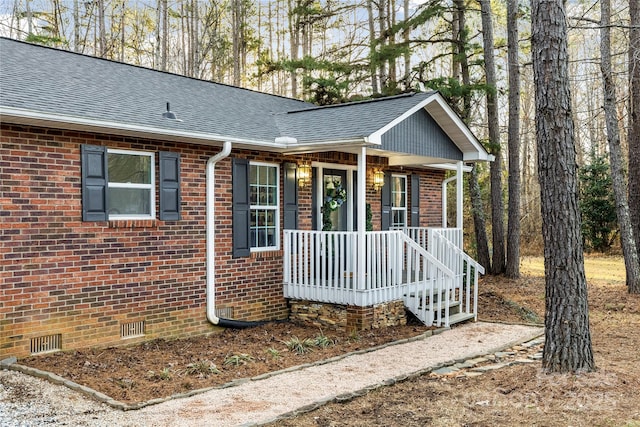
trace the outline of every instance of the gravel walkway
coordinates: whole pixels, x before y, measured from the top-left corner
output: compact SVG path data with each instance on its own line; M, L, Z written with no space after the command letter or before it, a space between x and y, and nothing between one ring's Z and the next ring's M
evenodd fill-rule
M124 412L91 400L69 389L13 371L0 370L0 425L8 427L52 425L79 426L176 426L232 426L259 425L299 411L305 411L337 399L347 399L375 388L463 361L494 353L532 339L542 334L543 328L480 322L465 324L424 339L390 346L362 354L353 354L335 361L286 372L260 379L254 379L233 387L213 390L187 398L175 399L134 411Z

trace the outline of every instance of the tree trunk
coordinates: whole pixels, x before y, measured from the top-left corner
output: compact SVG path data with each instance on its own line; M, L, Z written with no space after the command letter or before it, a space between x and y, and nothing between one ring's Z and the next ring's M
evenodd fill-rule
M165 71L167 70L168 56L168 0L162 0L162 37L161 60L161 70Z
M578 197L576 156L569 84L566 17L563 0L532 0L532 58L536 95L536 130L542 218L542 231L544 242L545 274L545 343L542 362L543 369L548 372L566 372L591 371L595 369L589 326L587 290L584 268L583 247Z
M629 206L636 248L640 251L640 135L640 0L629 0L629 10L631 21L631 27L629 33L629 77L630 109L628 131L628 184Z
M474 229L476 240L478 262L488 270L491 271L491 262L488 247L488 240L485 225L484 209L482 205L482 198L479 187L478 178L477 165L474 163L469 179L469 190L471 202Z
M105 58L107 53L106 44L106 40L105 17L105 9L104 0L98 0L98 13L99 43L100 47L99 52L99 56Z
M474 232L476 240L476 248L478 261L489 271L491 271L491 264L485 223L484 208L478 180L477 166L474 165L468 182L474 228ZM454 0L455 5L453 22L454 48L453 71L452 75L461 77L463 86L470 86L470 75L466 50L466 21L464 0ZM469 91L463 98L462 102L463 104L461 117L465 123L468 123L471 112L471 95Z
M620 230L622 246L626 270L626 282L629 292L640 293L640 266L629 213L626 188L624 180L623 160L616 108L616 94L611 65L610 31L610 0L601 0L601 42L600 46L601 56L601 67L603 82L604 108L609 148L611 175L616 204L616 212Z
M508 222L507 235L507 259L505 275L510 278L518 278L520 274L519 266L520 260L520 194L521 190L520 165L520 75L518 59L519 54L518 37L518 4L517 0L507 0L508 72L509 103L508 140Z
M411 80L411 61L410 38L410 26L405 26L403 33L403 41L405 45L406 52L404 56L404 89L407 90L410 88ZM405 22L409 19L410 13L410 4L409 0L404 0L403 6L404 14L404 18Z
M497 103L497 83L495 75L494 47L492 15L490 0L479 0L481 8L484 55L486 82L488 87L486 92L489 141L490 152L496 157L490 166L491 196L492 228L492 241L493 251L491 272L496 275L504 273L505 267L504 212L502 194L502 160Z
M386 4L389 0L378 0L378 16L379 32L378 43L383 50L386 44L385 40L389 36L385 33L387 33L387 14L386 16L387 8ZM378 74L380 82L380 87L382 93L384 90L388 85L388 79L386 65L384 60L380 59L378 62Z
M73 14L74 26L73 24L74 32L74 52L78 53L81 52L80 47L80 17L78 0L74 0L73 7Z
M299 14L294 12L294 11L298 5L297 1L289 0L289 23L290 43L291 61L297 62L300 43L299 25L300 26ZM293 98L297 98L297 88L298 84L297 71L294 65L291 70L291 95Z
M371 85L373 94L378 94L380 91L378 82L377 69L377 65L374 59L374 55L376 47L376 37L374 19L373 11L372 0L367 0L368 24L369 28L370 50L370 63Z

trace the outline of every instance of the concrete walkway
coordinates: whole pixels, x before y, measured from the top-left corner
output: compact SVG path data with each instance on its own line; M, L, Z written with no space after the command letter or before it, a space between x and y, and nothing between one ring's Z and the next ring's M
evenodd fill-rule
M460 367L469 368L483 360L481 356L493 354L539 337L544 331L539 327L486 323L479 322L460 325L436 335L422 339L388 346L369 352L351 355L329 362L282 372L271 376L254 378L236 386L223 389L215 389L191 397L172 400L138 410L123 412L98 403L100 409L92 410L91 421L83 422L82 414L54 421L70 425L96 425L127 426L139 425L163 427L168 426L235 426L258 425L276 420L281 417L305 411L337 399L346 399L363 394L370 390L414 376L432 372L446 374L455 371ZM475 373L482 372L482 368L477 368Z

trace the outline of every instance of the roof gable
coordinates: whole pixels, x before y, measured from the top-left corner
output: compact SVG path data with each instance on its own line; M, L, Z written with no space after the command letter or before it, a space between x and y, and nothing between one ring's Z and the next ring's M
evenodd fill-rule
M433 118L422 108L390 129L381 136L382 140L381 149L388 151L394 152L434 158L456 160L463 160L463 153L452 141Z

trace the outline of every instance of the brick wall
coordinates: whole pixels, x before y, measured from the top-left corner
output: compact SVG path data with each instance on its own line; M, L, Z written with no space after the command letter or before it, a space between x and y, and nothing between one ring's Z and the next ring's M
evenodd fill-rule
M61 333L62 349L122 344L158 337L172 337L206 333L216 329L206 321L205 214L205 164L221 148L41 128L2 124L0 140L0 267L2 291L0 295L0 357L29 355L31 338ZM172 151L181 153L181 221L161 220L82 222L80 148L82 144L102 145L107 147L157 152ZM232 309L234 319L247 320L281 319L288 316L287 304L282 295L282 251L252 253L248 258L232 258L231 185L231 158L219 162L216 168L215 210L216 232L216 307ZM423 172L421 194L421 225L439 225L441 172ZM278 154L233 149L232 156L281 164L299 159ZM303 188L299 194L299 229L311 229L311 188ZM145 321L145 337L121 340L121 324ZM356 165L355 155L322 153L306 159ZM380 196L367 185L367 199L372 204L374 228L380 228Z

